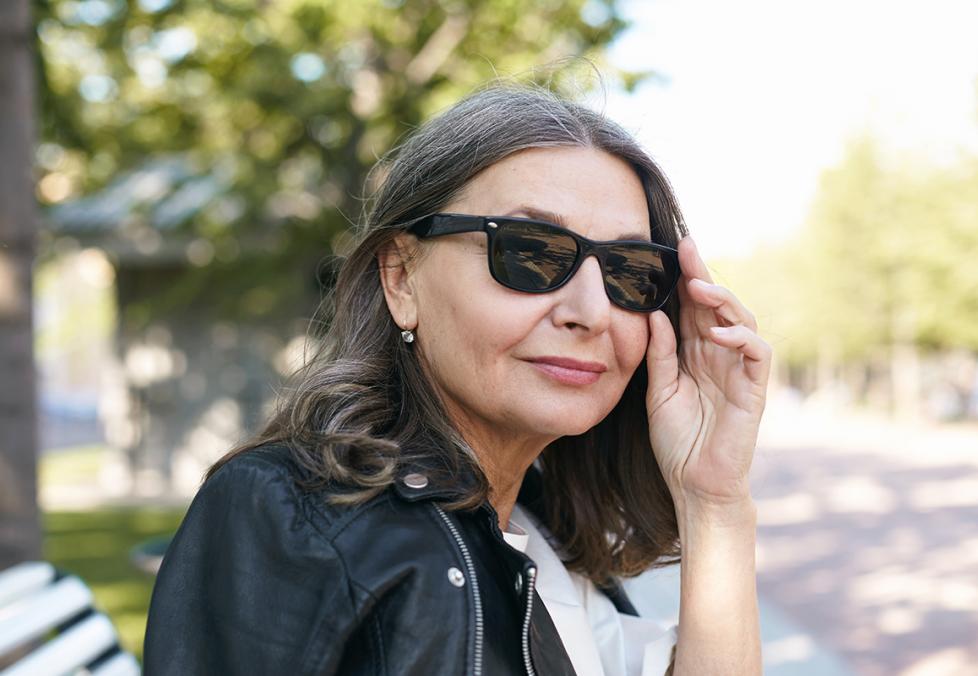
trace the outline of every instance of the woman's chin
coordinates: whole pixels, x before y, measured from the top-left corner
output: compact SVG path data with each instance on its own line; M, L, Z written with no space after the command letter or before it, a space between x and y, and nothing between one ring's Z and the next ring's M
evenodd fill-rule
M579 415L570 415L558 418L550 417L544 420L539 420L534 427L541 435L556 438L567 436L575 436L583 434L589 430L601 420L591 420L589 416L585 418Z

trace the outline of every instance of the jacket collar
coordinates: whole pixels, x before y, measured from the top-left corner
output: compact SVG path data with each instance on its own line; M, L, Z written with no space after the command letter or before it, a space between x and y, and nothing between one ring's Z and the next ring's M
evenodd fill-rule
M398 496L408 502L416 502L426 500L451 501L463 497L476 486L476 477L467 467L448 467L439 463L437 457L422 456L408 459L397 470L394 489Z
M470 470L461 468L453 470L436 464L429 458L414 458L402 464L397 473L393 488L399 497L409 502L416 502L426 500L450 501L463 497L475 487L476 479ZM517 501L537 517L541 519L543 506L543 478L540 470L535 463L526 471L518 496Z
M453 471L415 459L402 464L394 484L395 492L403 499L410 502L429 500L447 501L463 497L475 484L475 479L469 471ZM536 462L526 472L516 501L540 524L544 523L543 476ZM618 579L612 579L603 585L598 585L598 589L607 595L620 613L635 616L639 615ZM570 588L549 589L552 597L565 602L572 598ZM487 504L494 528L498 531L492 506ZM501 533L496 533L501 540Z

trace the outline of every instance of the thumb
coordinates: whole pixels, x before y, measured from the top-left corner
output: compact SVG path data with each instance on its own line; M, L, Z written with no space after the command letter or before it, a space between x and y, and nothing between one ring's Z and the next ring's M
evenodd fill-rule
M674 385L678 378L679 365L677 351L677 342L674 330L668 317L661 309L650 314L649 321L651 336L647 352L648 378L649 382L647 398L649 414L656 409L661 402L668 398L667 392L674 391Z

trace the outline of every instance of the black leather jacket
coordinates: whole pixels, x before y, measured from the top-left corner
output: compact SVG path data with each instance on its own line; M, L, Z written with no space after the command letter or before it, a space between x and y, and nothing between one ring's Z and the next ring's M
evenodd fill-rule
M294 482L299 470L283 447L267 446L239 455L213 475L199 491L166 554L152 596L145 641L144 666L145 674L216 675L305 674L434 675L575 674L561 640L535 588L535 562L503 541L495 511L487 504L477 510L448 512L438 503L454 495L452 486L437 485L424 466L406 467L393 487L361 505L340 508L327 503L322 492L301 491ZM539 498L539 473L528 472L519 501L526 506ZM621 612L635 613L620 587L605 590Z

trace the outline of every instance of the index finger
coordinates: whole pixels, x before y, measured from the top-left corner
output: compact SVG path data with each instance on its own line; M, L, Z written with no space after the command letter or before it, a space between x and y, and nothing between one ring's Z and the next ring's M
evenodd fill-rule
M686 236L678 244L679 257L682 279L679 284L679 294L680 304L685 310L680 313L680 326L681 334L684 338L699 335L704 337L710 335L710 328L718 323L718 319L712 307L708 307L694 301L687 286L692 279L699 279L712 284L712 277L700 255L694 241L690 236Z
M697 278L702 279L707 282L713 283L712 277L705 263L701 257L697 247L691 236L687 235L678 244L680 268L683 275L686 279Z

